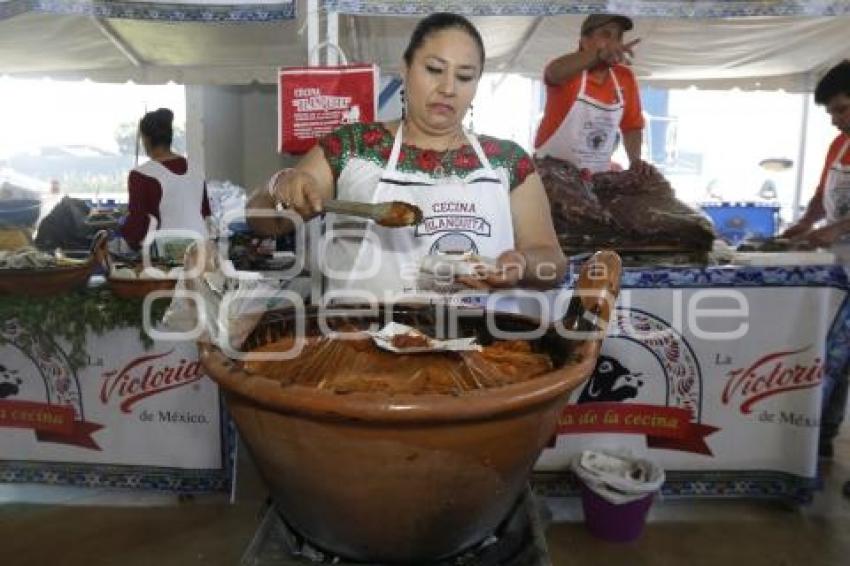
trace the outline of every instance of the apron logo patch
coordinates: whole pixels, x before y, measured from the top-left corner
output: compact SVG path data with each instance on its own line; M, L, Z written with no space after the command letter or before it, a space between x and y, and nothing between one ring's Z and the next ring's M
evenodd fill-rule
M492 232L491 224L483 218L478 216L454 215L445 215L443 216L432 216L424 218L422 222L415 229L415 235L418 237L432 235L445 232L468 232L479 236L490 237Z
M479 255L479 250L472 238L460 232L454 232L439 237L432 245L429 252L430 255L447 254L470 254Z
M608 132L602 129L597 129L590 132L586 137L586 143L588 147L594 150L598 150L604 147L609 135Z

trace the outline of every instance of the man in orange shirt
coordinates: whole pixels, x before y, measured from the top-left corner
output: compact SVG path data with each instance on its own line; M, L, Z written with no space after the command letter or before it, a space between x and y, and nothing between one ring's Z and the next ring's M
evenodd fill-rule
M819 185L804 214L798 222L784 232L783 236L799 241L806 241L817 246L831 246L850 238L850 60L845 60L829 70L817 85L815 92L815 103L825 106L834 124L840 131L828 151ZM821 457L831 458L833 454L833 441L844 419L850 382L850 368L844 368L837 379L826 382L827 392L822 410L819 453ZM826 220L825 226L812 228L821 218ZM850 481L844 487L844 494L850 498Z
M581 36L578 50L564 55L550 62L545 69L544 80L547 86L547 99L543 117L535 141L535 152L538 157L549 156L571 162L579 168L595 173L611 170L611 158L619 140L620 130L631 169L643 174L649 174L650 166L641 159L642 131L644 124L637 82L631 70L624 65L633 54L632 48L639 40L623 43L623 34L634 27L629 17L611 14L594 14L587 17L581 26Z
M805 212L798 222L784 232L783 237L807 241L815 245L828 246L838 241L843 235L850 235L850 60L846 60L834 67L819 81L815 91L815 103L824 106L831 117L833 123L840 131L829 148L818 187ZM825 218L827 223L819 228L813 229L813 224Z

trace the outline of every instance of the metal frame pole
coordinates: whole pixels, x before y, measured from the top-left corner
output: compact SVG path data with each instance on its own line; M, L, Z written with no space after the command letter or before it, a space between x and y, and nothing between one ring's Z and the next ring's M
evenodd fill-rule
M315 48L320 42L319 13L318 0L307 0L307 42L308 66L315 66L319 64L319 55Z
M797 221L800 216L800 208L803 186L803 181L809 117L809 109L812 95L809 87L812 81L806 80L806 89L802 96L802 115L800 129L800 141L797 162L797 171L796 182L792 207L792 223Z
M339 14L333 10L326 13L326 41L335 46L339 45L339 34L338 30L339 26ZM326 64L330 66L337 65L338 63L338 53L336 49L328 48L326 58Z
M305 224L306 233L307 265L310 272L310 302L314 305L320 304L324 293L324 285L323 276L318 255L323 232L323 219L315 218ZM318 66L320 62L320 55L317 48L321 41L320 33L319 0L307 0L307 36L308 66ZM328 49L329 56L332 49Z

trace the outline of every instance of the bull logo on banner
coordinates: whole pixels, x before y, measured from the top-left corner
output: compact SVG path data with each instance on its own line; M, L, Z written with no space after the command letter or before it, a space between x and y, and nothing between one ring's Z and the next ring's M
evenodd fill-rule
M0 365L0 399L7 398L16 395L20 392L20 387L23 382L21 378L17 376L18 370L8 368L1 364Z
M577 403L604 402L617 402L635 398L639 392L639 388L643 386L640 372L633 373L616 359L605 355L600 355L594 370L592 374L581 393Z
M574 402L566 408L561 417L559 430L560 434L592 433L645 434L649 448L687 451L711 456L711 451L706 442L706 437L719 429L702 423L703 377L698 359L688 341L666 321L653 314L638 309L618 307L594 371Z

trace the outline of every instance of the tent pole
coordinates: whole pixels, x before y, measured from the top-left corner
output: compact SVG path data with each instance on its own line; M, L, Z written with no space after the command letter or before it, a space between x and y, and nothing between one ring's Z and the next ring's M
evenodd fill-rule
M338 30L339 14L335 11L328 11L326 15L326 41L330 44L337 46L339 45L339 35ZM337 65L338 63L338 49L328 48L326 56L326 64L330 66Z
M320 264L319 251L321 247L323 228L323 220L317 217L305 223L304 228L306 232L305 244L307 251L307 266L310 273L310 302L314 305L320 305L324 292L324 279ZM307 34L308 66L318 66L320 62L320 55L317 48L321 41L318 0L307 0ZM335 50L327 49L328 53Z
M142 67L145 63L139 55L120 37L111 24L102 18L92 17L91 20L98 29L134 67Z
M357 30L356 19L350 16L347 20L347 28L352 57L353 61L362 61L365 59L359 39Z
M804 165L807 143L807 139L809 116L809 109L811 97L810 86L811 82L807 78L806 83L806 89L802 96L802 116L800 130L800 138L799 151L797 161L797 172L796 183L792 208L792 222L796 222L800 216L800 202L802 197Z
M319 55L316 48L320 42L319 15L318 0L307 0L307 40L308 66L317 66L319 63Z

